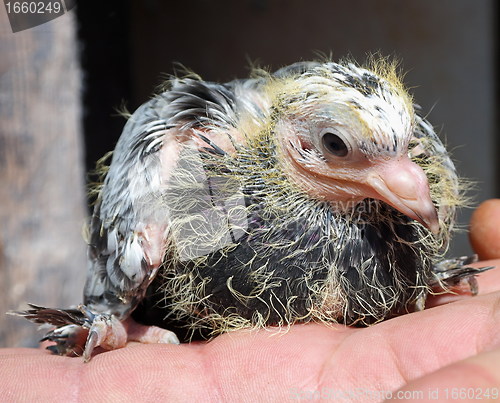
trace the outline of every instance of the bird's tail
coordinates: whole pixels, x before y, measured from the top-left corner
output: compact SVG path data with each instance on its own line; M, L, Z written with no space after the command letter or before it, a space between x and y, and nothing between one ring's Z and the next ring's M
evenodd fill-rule
M31 309L20 311L10 311L6 314L23 317L37 324L50 324L58 327L71 324L76 325L83 326L88 323L88 319L85 314L81 309L73 309L75 308L66 309L48 308L33 304L28 304Z

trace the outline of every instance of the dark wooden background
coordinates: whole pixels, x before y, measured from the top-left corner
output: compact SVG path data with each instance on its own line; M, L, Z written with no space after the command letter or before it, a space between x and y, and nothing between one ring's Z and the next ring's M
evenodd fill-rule
M173 63L179 62L209 80L225 81L248 75L249 60L274 69L299 60L313 59L318 52L332 55L334 60L349 55L361 62L369 51L400 57L408 86L452 150L461 174L477 181L476 201L500 195L497 130L498 88L496 72L497 36L497 10L495 0L376 0L240 0L188 0L184 1L140 0L81 0L69 14L36 28L12 34L4 10L0 7L0 231L0 346L35 345L34 326L3 314L6 310L22 308L25 302L62 306L79 303L86 269L85 252L81 231L87 213L84 186L86 173L104 153L112 149L125 122L116 112L124 105L132 111L148 98L166 75L173 72ZM470 253L465 232L457 238L452 254ZM460 218L465 227L468 216L466 212Z

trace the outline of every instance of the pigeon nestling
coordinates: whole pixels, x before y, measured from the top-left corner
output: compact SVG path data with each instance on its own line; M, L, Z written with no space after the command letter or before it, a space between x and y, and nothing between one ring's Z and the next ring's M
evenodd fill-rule
M288 326L296 322L317 321L355 325L368 325L397 315L422 309L432 288L442 290L465 279L475 293L474 269L465 266L470 260L442 261L454 224L455 207L462 203L461 186L447 152L429 123L420 114L403 86L393 64L381 60L364 69L350 62L340 63L326 62L300 62L271 73L255 70L253 78L220 84L203 81L193 75L169 80L168 89L141 106L128 120L101 185L90 225L88 275L84 293L84 304L77 309L58 310L35 306L21 314L38 323L46 322L56 326L45 338L56 342L50 349L61 354L82 353L87 361L96 345L107 349L120 348L130 339L146 342L179 342L175 334L167 329L177 328L185 338L201 334L210 337L229 330L273 325Z

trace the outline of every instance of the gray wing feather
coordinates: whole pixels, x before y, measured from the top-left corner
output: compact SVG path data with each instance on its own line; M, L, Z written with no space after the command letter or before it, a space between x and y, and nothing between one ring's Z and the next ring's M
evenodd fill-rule
M161 146L164 136L168 129L167 123L159 115L165 104L165 98L158 97L141 106L128 121L113 154L113 159L106 177L91 220L89 250L89 267L84 293L84 301L87 306L99 312L112 313L120 317L125 316L135 307L149 283L149 276L155 269L147 260L143 248L146 219L141 211L141 201L146 203L158 193L161 185L160 162L157 152Z
M153 228L165 235L168 224L168 212L163 209L160 202L168 181L163 170L159 151L167 141L175 141L175 134L198 128L226 130L236 125L237 116L234 87L242 87L237 83L223 85L188 79L172 81L170 90L159 95L140 107L129 119L118 142L91 220L89 250L89 268L84 294L84 301L89 308L102 313L111 313L120 318L126 317L142 299L147 288L153 279L161 262L151 262L146 252L149 242L156 242L156 249L164 243L156 230L154 238L147 233ZM216 145L201 136L206 143L205 151L221 152Z

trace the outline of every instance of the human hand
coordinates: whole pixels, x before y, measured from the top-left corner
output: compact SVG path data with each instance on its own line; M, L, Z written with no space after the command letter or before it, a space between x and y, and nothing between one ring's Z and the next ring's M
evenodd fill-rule
M196 343L180 345L147 345L131 343L125 348L96 355L88 364L77 358L55 356L41 349L0 349L0 401L9 401L279 401L321 398L328 400L380 401L390 397L408 400L431 400L435 398L461 400L499 397L500 381L500 269L481 274L478 279L480 294L476 297L462 297L452 303L395 318L367 328L351 328L338 325L329 327L318 324L294 325L286 334L273 329L254 331L240 331L220 336L209 343ZM491 252L500 241L493 225L490 232L483 230L495 215L500 228L500 202L493 202L490 213L479 210L474 216L472 239ZM479 266L500 264L498 259L482 262ZM479 241L477 235L478 227L482 229Z

